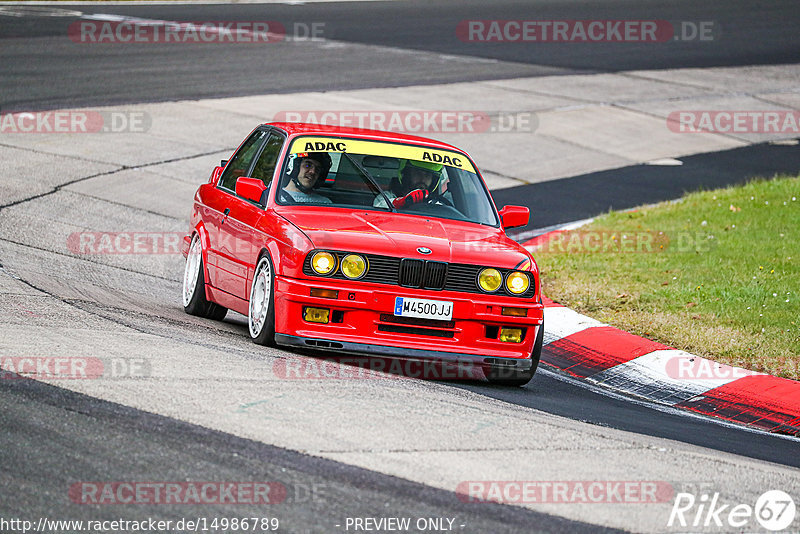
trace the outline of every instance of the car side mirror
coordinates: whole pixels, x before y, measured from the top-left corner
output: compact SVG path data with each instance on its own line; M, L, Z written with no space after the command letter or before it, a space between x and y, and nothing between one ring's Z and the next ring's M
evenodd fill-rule
M235 191L237 195L246 199L260 204L261 198L267 187L262 180L246 177L239 177L236 182Z
M522 206L507 205L500 210L499 213L503 227L506 229L525 226L530 222L530 212L529 208Z
M217 184L222 173L224 167L222 166L216 166L212 171L209 181L210 184L215 185Z

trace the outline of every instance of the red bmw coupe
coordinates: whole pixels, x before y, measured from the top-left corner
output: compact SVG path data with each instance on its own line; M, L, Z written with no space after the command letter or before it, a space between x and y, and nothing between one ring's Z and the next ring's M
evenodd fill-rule
M260 124L195 193L190 232L184 239L183 305L186 313L219 320L231 309L248 317L250 337L257 343L417 361L464 362L481 368L492 383L524 386L536 372L543 341L543 314L538 267L528 251L507 236L505 229L527 225L530 213L526 207L506 206L498 212L475 165L464 151L434 140L395 133L295 123Z

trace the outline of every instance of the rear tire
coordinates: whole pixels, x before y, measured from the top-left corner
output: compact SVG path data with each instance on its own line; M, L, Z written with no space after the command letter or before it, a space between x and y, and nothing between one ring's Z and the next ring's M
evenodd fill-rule
M529 370L523 371L512 370L507 368L497 367L491 368L486 376L490 383L498 385L509 386L524 386L532 379L536 372L540 359L543 345L544 323L539 326L536 340L531 355L532 366Z
M189 252L187 256L183 281L182 301L185 313L215 320L222 320L228 312L227 308L207 300L205 294L204 265L202 259L202 246L199 235L195 234L190 245Z
M270 256L266 254L259 259L254 273L248 308L248 323L250 336L255 344L274 346L275 325L274 312L274 271Z

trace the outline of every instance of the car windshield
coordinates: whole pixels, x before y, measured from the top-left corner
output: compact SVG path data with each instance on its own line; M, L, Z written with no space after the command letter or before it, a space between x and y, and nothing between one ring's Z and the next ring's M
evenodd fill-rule
M469 159L457 152L420 146L345 138L323 137L300 137L293 141L282 168L282 178L276 201L281 204L310 204L328 207L346 207L421 214L429 216L466 221L495 226L500 223L485 187Z

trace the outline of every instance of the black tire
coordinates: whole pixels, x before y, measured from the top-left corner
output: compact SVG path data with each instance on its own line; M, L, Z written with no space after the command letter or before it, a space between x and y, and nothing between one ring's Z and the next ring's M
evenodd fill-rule
M520 371L499 367L494 367L489 370L486 376L490 383L498 385L509 386L515 386L517 387L526 385L535 375L540 360L543 344L544 324L542 323L538 330L537 337L531 355L532 365L530 369L525 371Z
M224 319L227 315L228 309L218 304L209 302L209 309L207 313L206 317L210 319L220 321Z
M259 260L255 268L248 306L248 328L250 336L254 343L261 345L275 346L274 289L274 269L271 259L268 254L264 254Z
M188 314L215 320L222 320L228 312L227 308L207 300L205 294L204 265L202 259L202 247L198 235L194 235L186 262L183 283L183 299L184 311Z

